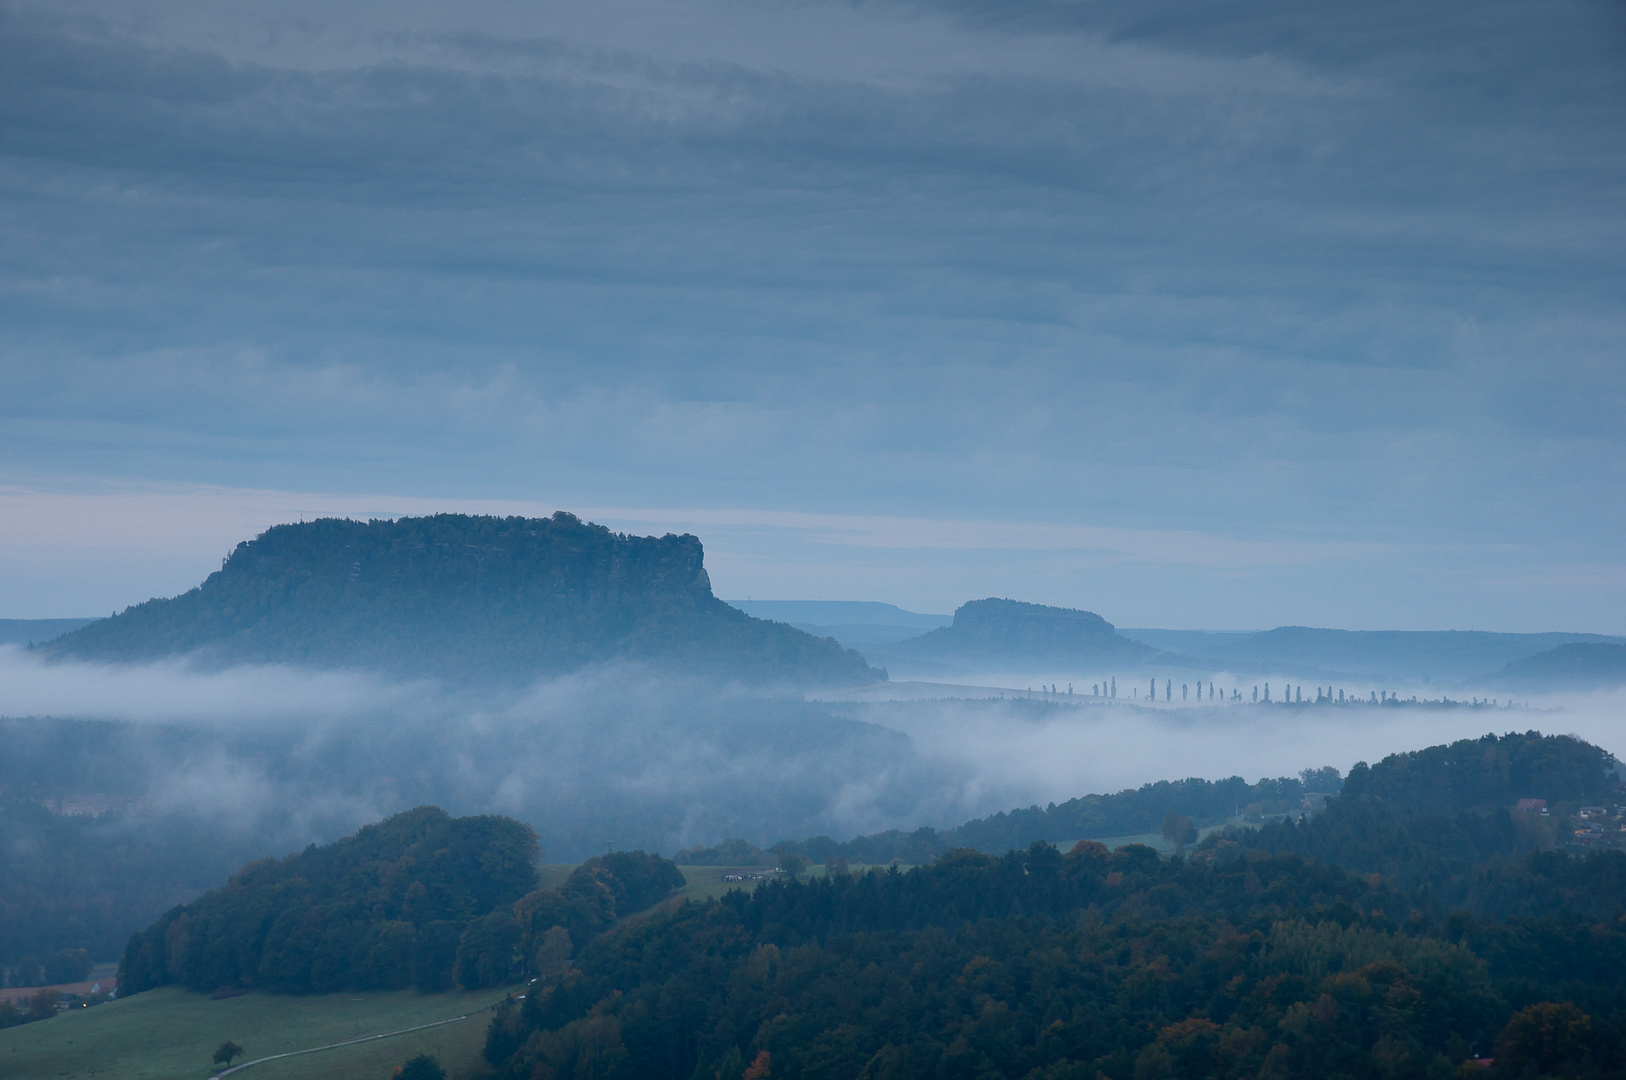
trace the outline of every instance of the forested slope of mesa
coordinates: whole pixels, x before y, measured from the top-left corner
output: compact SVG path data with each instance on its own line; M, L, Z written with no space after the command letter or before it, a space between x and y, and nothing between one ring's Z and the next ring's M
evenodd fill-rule
M329 667L351 665L407 674L460 678L553 674L611 660L633 660L694 674L759 683L833 685L869 682L886 677L834 641L746 615L712 595L700 541L692 536L636 537L619 534L562 512L545 519L445 515L366 522L332 519L278 526L239 546L201 586L173 599L153 599L43 645L46 655L127 662L187 653L219 662L291 662Z

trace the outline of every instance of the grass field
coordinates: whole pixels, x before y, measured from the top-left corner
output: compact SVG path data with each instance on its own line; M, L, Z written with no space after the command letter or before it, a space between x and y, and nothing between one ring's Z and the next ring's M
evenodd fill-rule
M419 1032L264 1063L233 1074L233 1080L387 1080L395 1066L416 1053L437 1055L453 1078L476 1062L489 1020L488 1006L505 998L505 990L423 996L414 992L352 993L304 997L254 993L212 1002L207 995L166 987L92 1008L70 1011L49 1020L0 1031L0 1076L10 1080L77 1080L90 1077L124 1080L204 1080L216 1071L210 1060L215 1049L228 1039L245 1048L247 1059L318 1046L469 1014L468 1019Z

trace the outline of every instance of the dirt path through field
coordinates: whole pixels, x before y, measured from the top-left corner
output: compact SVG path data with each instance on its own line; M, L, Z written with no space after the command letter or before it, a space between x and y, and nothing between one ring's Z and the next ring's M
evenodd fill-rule
M213 1075L209 1080L217 1080L254 1065L269 1061L323 1051L382 1039L428 1029L467 1019L475 1014L460 1016L390 1032L357 1038L326 1045L272 1055L252 1060L226 1069Z

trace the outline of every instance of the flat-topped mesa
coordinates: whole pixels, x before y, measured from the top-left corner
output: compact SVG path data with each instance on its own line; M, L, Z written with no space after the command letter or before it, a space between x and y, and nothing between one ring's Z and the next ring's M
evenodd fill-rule
M1093 612L1001 599L990 598L966 603L955 612L952 628L956 635L967 640L978 640L1025 651L1038 651L1086 643L1097 644L1113 642L1116 637L1114 626Z
M336 518L274 527L238 548L201 586L173 599L153 599L43 645L47 655L116 661L143 661L184 654L211 663L268 662L357 667L454 679L559 674L597 663L631 661L686 674L758 684L829 686L870 682L886 677L832 640L745 615L713 596L699 539L693 536L630 537L560 512L548 518L443 515L364 522Z
M1054 660L1116 659L1134 661L1155 655L1156 650L1117 634L1113 625L1093 612L995 598L967 602L955 611L953 623L905 643L899 649L920 657L964 658L975 654L991 658L1024 658Z

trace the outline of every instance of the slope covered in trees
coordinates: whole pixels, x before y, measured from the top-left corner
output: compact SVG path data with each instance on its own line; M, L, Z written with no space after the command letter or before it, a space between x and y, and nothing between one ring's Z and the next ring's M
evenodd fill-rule
M684 876L671 861L640 851L610 853L581 863L558 890L544 889L531 891L512 905L500 906L468 925L458 948L457 982L466 988L496 986L508 979L534 975L549 975L568 968L571 956L583 944L627 916L643 911L685 885Z
M930 867L769 885L707 904L686 904L594 940L569 969L547 977L491 1024L485 1054L502 1078L696 1077L716 1080L955 1077L1020 1080L1145 1080L1152 1078L1453 1077L1472 1054L1497 1058L1490 1076L1608 1076L1626 1067L1626 998L1617 973L1626 956L1626 925L1617 920L1554 919L1501 922L1462 916L1430 921L1400 890L1289 855L1162 860L1138 845L1112 852L1087 841L1065 855L1043 843L999 858L967 851L949 853Z
M485 1054L501 1078L670 1077L728 1080L938 1077L1038 1080L1146 1080L1153 1077L1345 1077L1445 1079L1474 1056L1495 1057L1487 1080L1525 1076L1604 1077L1626 1071L1626 853L1550 851L1506 812L1509 799L1545 798L1554 812L1617 792L1613 758L1579 740L1529 733L1466 740L1357 767L1327 809L1296 824L1225 830L1170 860L1143 846L1080 842L1065 854L1043 840L998 856L956 847L915 869L775 882L713 902L672 904L629 922L682 883L671 862L636 851L589 859L558 890L532 889L528 830L504 819L450 819L429 808L395 818L338 844L246 868L227 888L170 913L130 943L122 973L131 990L169 980L203 988L235 982L291 991L456 982L472 988L535 975L529 994L492 1021ZM1209 797L1154 785L1128 794L1125 812L1142 813L1158 798Z
M1616 761L1604 750L1569 736L1546 736L1534 731L1467 740L1389 757L1370 767L1357 762L1338 798L1329 801L1324 811L1296 822L1276 821L1257 829L1228 829L1205 839L1204 849L1296 854L1362 874L1375 873L1414 893L1417 903L1438 914L1458 907L1503 915L1572 910L1598 915L1613 908L1626 889L1626 860L1592 862L1540 854L1560 843L1564 819L1585 804L1616 804L1621 798ZM1542 799L1548 812L1513 812L1522 799Z
M1608 752L1570 736L1546 736L1534 731L1473 739L1388 757L1371 767L1359 762L1345 780L1331 766L1283 778L1160 781L1112 794L1091 794L1047 806L1011 810L946 829L895 830L839 842L823 837L774 845L820 862L840 856L853 863L923 863L953 848L967 847L995 854L1040 840L1051 842L1153 833L1171 812L1201 825L1218 824L1239 814L1297 816L1309 794L1344 796L1327 802L1326 811L1297 823L1277 822L1215 838L1314 855L1318 859L1371 871L1375 855L1361 853L1375 846L1416 854L1416 843L1442 850L1457 846L1475 862L1496 854L1514 854L1553 839L1551 828L1539 835L1527 824L1517 840L1509 810L1522 798L1541 798L1560 811L1613 798L1619 790L1618 764ZM701 862L728 861L706 849L684 853ZM1332 840L1343 829L1350 838ZM1412 832L1422 839L1402 840Z
M1553 736L1531 731L1463 740L1412 752L1389 755L1372 767L1357 762L1344 782L1343 795L1355 799L1371 797L1405 812L1484 812L1511 806L1521 799L1538 798L1551 804L1591 802L1608 797L1620 787L1612 754L1572 736Z
M1019 808L972 820L950 829L923 827L911 831L895 830L839 841L823 836L775 844L773 852L793 852L820 863L839 857L858 864L925 863L951 849L965 847L996 854L1041 840L1054 843L1085 838L1107 838L1156 833L1171 812L1205 826L1242 814L1283 814L1300 809L1308 793L1337 793L1341 782L1336 768L1305 770L1299 777L1263 778L1252 784L1237 776L1214 782L1200 778L1154 782L1112 794L1091 794L1042 807ZM742 839L734 839L713 847L697 847L681 853L678 861L693 865L748 865L766 855Z
M477 918L512 903L535 889L538 852L532 830L510 819L491 816L451 818L436 807L422 807L361 829L356 835L279 860L267 859L244 866L226 885L189 904L172 909L128 944L120 968L120 988L128 993L171 983L207 990L225 986L252 986L295 992L416 987L434 991L448 985L462 932Z
M329 667L346 665L455 678L552 674L612 660L632 660L690 674L760 683L826 685L862 683L885 677L833 640L751 617L713 597L699 539L692 536L632 537L559 513L545 520L447 515L368 522L334 519L278 526L239 546L201 586L173 599L154 599L77 630L43 646L47 655L128 662L184 653L219 662L291 662Z
M567 963L576 947L628 915L662 900L685 883L670 861L639 851L607 854L581 864L559 890L537 889L535 836L526 825L498 816L452 818L436 807L421 807L359 830L354 836L278 860L266 859L244 866L224 887L168 912L129 941L120 966L119 987L127 995L174 982L200 991L239 986L294 993L407 988L436 992L454 983L469 989L488 987Z
M366 760L370 773L410 777L415 761L452 756L487 763L466 735L411 727L366 736L336 730L294 762L267 732L215 732L200 744L197 731L103 722L0 722L0 968L81 948L97 960L118 956L129 936L176 904L190 901L251 859L350 831L354 825L336 818L309 832L277 831L271 821L250 829L201 813L138 810L143 795L173 774L218 759L247 760L287 782L277 798L297 801L321 790L353 790L359 782L344 763ZM1509 892L1503 874L1481 865L1557 844L1565 809L1617 801L1609 755L1572 739L1526 734L1475 739L1355 769L1352 792L1304 821L1217 832L1205 842L1268 852L1288 851L1422 889L1418 899L1440 913L1460 904L1477 910L1514 911L1545 903L1540 893ZM956 846L998 853L1030 844L1158 832L1169 813L1213 826L1237 814L1279 815L1302 808L1306 792L1337 793L1337 771L1325 769L1285 778L1166 781L996 814L947 829L898 830L839 840L817 835L761 850L743 840L682 851L679 862L775 866L787 852L821 864L842 858L851 864L926 863ZM543 830L543 843L554 857L583 858L581 836L614 835L650 849L673 843L685 804L647 805L611 786L602 808L577 815L531 803L520 814ZM462 773L462 805L452 783L401 785L403 799L475 813L491 795ZM751 807L770 787L745 788L727 810L733 820L790 821L797 789L779 779L774 801ZM832 738L815 707L796 708L773 725L811 755ZM1514 815L1508 809L1524 796L1548 799L1551 815ZM707 733L755 753L750 732L726 726ZM1572 888L1555 875L1551 897ZM692 789L684 796L692 815L699 798ZM96 807L115 806L91 817L82 800ZM637 827L673 819L667 829ZM599 777L631 775L597 768ZM54 813L61 799L73 814Z

